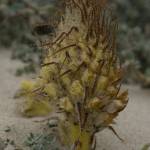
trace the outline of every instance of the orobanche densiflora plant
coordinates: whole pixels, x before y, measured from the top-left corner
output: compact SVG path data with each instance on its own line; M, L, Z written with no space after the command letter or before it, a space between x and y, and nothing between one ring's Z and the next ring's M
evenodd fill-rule
M70 150L90 150L95 148L95 134L105 128L110 128L111 123L114 123L114 119L118 114L121 111L126 107L128 100L128 91L121 91L121 84L123 73L116 51L116 35L117 25L115 17L113 17L111 12L106 5L106 1L102 0L66 0L65 5L66 7L65 14L58 25L56 37L43 44L43 45L47 50L39 75L35 81L25 81L22 83L21 94L25 101L26 106L22 112L27 116L32 116L45 115L55 111L58 121L58 132L60 137L60 141Z

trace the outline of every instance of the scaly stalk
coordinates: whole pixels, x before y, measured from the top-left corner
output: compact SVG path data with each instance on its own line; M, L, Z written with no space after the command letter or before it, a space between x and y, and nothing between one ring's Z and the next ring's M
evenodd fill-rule
M98 132L106 128L110 129L118 136L114 129L110 125L120 112L126 107L128 100L128 91L121 91L121 83L123 75L123 71L116 52L116 38L117 24L115 19L106 6L106 0L66 0L66 13L62 20L58 25L57 34L53 41L48 42L45 46L47 49L47 55L44 59L40 73L39 78L36 79L35 83L28 82L22 85L22 95L27 99L27 108L23 111L27 116L44 115L54 111L58 118L58 131L61 143L69 149L78 150L93 150L96 146L94 137L96 132Z

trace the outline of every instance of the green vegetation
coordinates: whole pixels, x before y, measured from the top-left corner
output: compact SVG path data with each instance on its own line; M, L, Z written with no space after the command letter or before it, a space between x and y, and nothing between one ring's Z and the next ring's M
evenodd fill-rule
M58 3L57 5L53 2L50 3L49 0L45 0L44 2L40 0L12 0L1 0L0 3L0 21L1 19L0 26L0 47L6 48L12 50L12 58L15 59L19 59L26 64L24 68L20 68L18 69L16 74L20 76L23 72L24 73L34 72L36 67L38 66L41 60L42 55L41 53L42 49L38 45L41 43L39 41L41 37L37 36L35 32L34 31L34 27L40 24L44 24L51 20L55 15L58 11L56 13L56 7L58 7Z
M59 143L57 138L56 135L52 134L53 133L49 134L33 134L31 133L28 137L25 143L27 147L28 146L30 149L31 150L60 150L60 143Z
M130 74L129 73L130 78L132 77L132 80L136 78L136 81L139 76L136 75L139 74L139 73L143 75L147 78L148 77L150 77L150 26L150 1L148 0L140 1L142 0L135 0L129 1L131 0L115 0L116 4L115 3L117 15L119 19L119 30L118 45L120 52L121 57L128 69L131 68L129 72ZM133 75L134 76L131 76L131 71Z

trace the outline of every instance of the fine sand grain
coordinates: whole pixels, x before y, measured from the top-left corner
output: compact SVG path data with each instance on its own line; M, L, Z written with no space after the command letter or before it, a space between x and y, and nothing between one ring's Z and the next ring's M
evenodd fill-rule
M150 90L142 90L135 86L128 87L130 94L130 100L128 105L124 112L122 112L116 120L117 124L114 127L119 135L124 139L124 143L118 140L112 132L107 129L103 131L97 135L97 146L98 144L97 150L141 150L142 146L150 142ZM27 77L14 77L15 69L22 65L20 62L10 60L10 53L7 51L0 51L0 138L4 139L8 138L15 141L17 145L22 146L25 140L27 135L32 132L33 133L42 132L42 124L33 122L36 118L32 119L22 118L17 111L17 105L18 101L13 98L14 94L19 87L20 81ZM23 146L23 150L27 150L27 148ZM10 132L5 132L9 129L10 127Z
M18 102L19 101L13 98L15 93L19 87L20 82L27 77L17 77L14 75L16 70L16 68L20 67L23 65L18 61L14 61L10 60L11 55L10 52L6 51L0 51L0 138L6 139L7 138L15 141L17 145L22 145L24 142L26 137L32 132L39 132L41 127L40 128L40 124L33 122L33 119L30 119L24 118L20 115L19 115L17 106ZM5 132L5 130L10 130L9 132ZM25 150L27 149L26 147Z

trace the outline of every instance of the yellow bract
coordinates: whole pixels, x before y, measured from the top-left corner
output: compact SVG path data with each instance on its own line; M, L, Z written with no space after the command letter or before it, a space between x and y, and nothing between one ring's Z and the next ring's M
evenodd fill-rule
M83 94L84 94L84 90L79 80L77 80L73 82L70 88L70 93L74 98L74 96L78 98L82 98Z
M68 112L72 112L74 108L71 102L68 97L63 97L65 98L61 98L59 103L59 107L64 110Z
M50 83L46 85L45 86L45 87L43 91L51 98L56 98L57 97L57 93L58 89L57 91L57 85L54 83Z
M96 90L98 92L101 90L106 90L106 88L107 88L110 81L109 81L108 77L104 76L100 76L100 78L99 78Z
M118 89L117 88L113 86L109 86L107 89L108 94L111 96L116 96L118 92Z
M31 96L28 96L26 99L25 105L25 109L23 111L24 115L28 117L38 116L42 116L47 115L52 111L52 109L48 100L46 99L44 99L38 100Z
M91 99L88 104L88 109L89 107L92 111L92 109L96 110L100 109L103 105L102 99L101 101L100 99L96 97L92 99Z
M93 84L95 77L95 75L88 69L84 71L83 74L82 78L81 79L84 85L91 87Z
M123 107L123 103L120 101L119 100L115 100L114 103L114 104L117 109L118 110L122 108Z
M21 84L21 90L23 90L25 92L30 92L34 89L35 85L35 82L26 80L24 80Z
M90 65L90 69L95 73L98 72L99 68L99 63L96 59L92 61Z
M49 80L51 76L50 68L45 66L46 67L42 67L40 73L40 77L46 80Z
M61 77L61 81L63 86L65 86L65 88L69 89L71 84L71 78L70 80L69 76L65 75Z
M45 86L47 84L47 80L46 80L43 78L37 78L35 84L35 88L40 88L41 86L41 88Z
M83 51L81 55L81 58L83 61L84 62L87 64L89 64L91 60L90 59L90 58L87 53L86 51Z
M86 130L81 131L79 126L77 125L70 124L69 127L69 137L72 144L72 145L78 142L80 142L77 147L76 150L90 150L91 143L91 139L89 138L91 138L91 134L89 132L85 131Z
M103 59L103 51L101 50L97 50L96 53L96 60L99 61Z
M128 91L124 91L126 92L123 92L116 98L119 99L122 101L127 101L128 97Z

